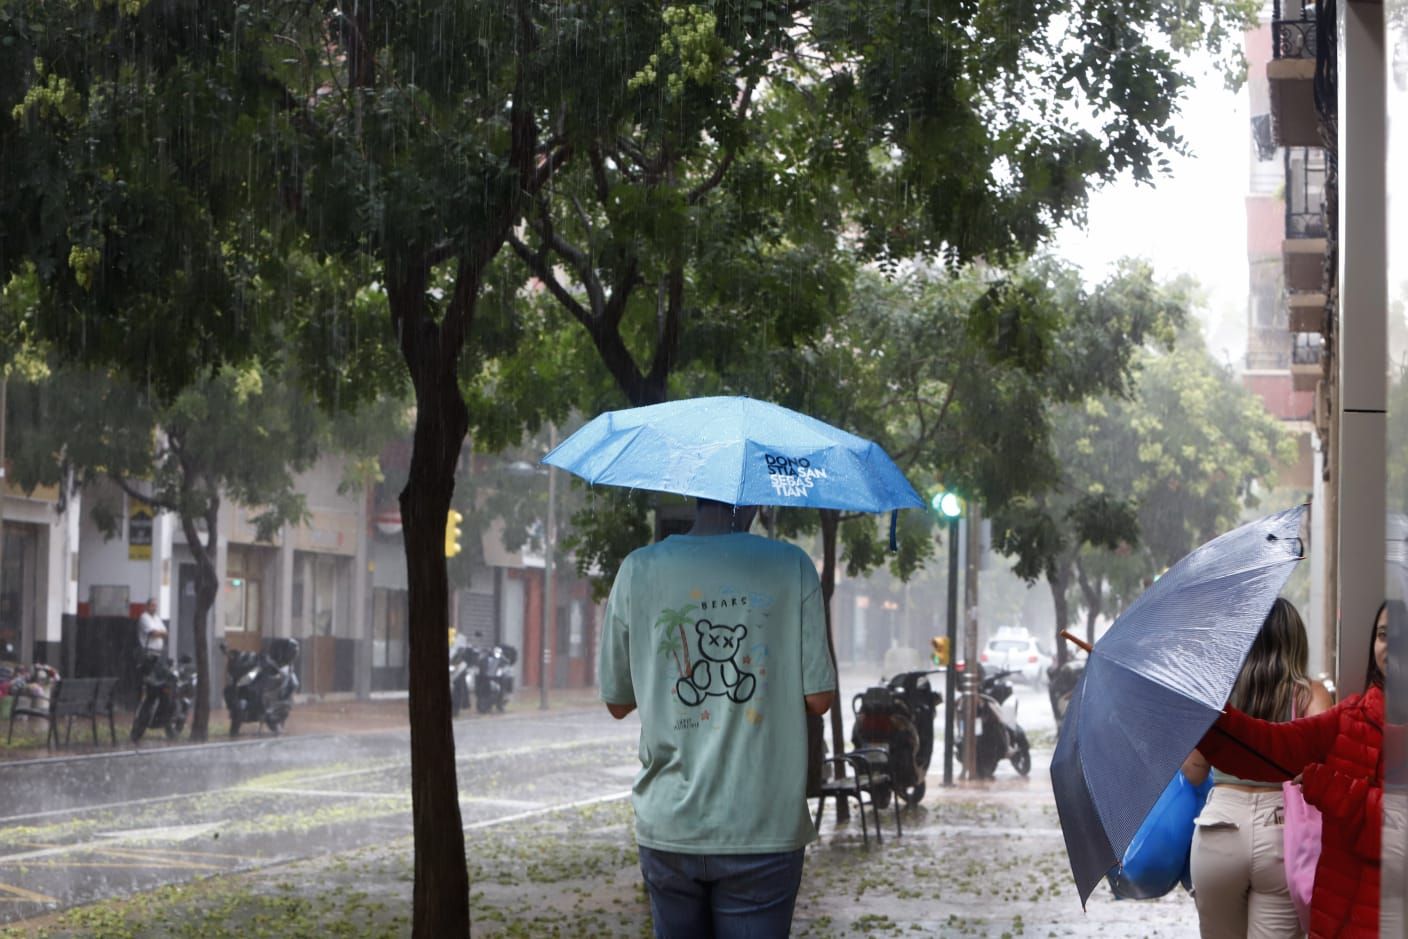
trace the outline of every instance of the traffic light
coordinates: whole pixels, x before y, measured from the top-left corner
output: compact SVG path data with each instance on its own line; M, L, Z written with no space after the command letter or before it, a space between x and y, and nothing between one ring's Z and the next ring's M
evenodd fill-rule
M949 641L947 636L931 638L931 645L932 649L931 658L934 664L945 667L949 664L950 656Z
M950 491L939 490L931 498L931 507L942 516L948 519L954 519L959 517L963 510L962 501L957 494Z
M459 511L452 509L448 511L445 533L445 540L444 545L446 558L452 558L459 554L462 550L460 542L461 532L460 527L463 517Z

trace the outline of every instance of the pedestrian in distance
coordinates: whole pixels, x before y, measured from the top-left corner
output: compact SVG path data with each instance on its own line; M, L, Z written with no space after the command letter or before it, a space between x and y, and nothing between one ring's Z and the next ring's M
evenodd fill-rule
M164 652L168 635L167 628L157 616L158 605L156 598L149 598L137 621L139 645L143 652L158 655Z
M799 547L746 533L755 510L699 498L694 528L633 552L624 560L608 598L599 661L600 696L617 720L639 709L641 770L632 788L637 840L657 938L788 936L802 871L804 846L817 837L804 797L808 757L806 714L822 715L835 701L836 676L828 647L820 585L814 563Z
M1387 666L1387 605L1377 611L1366 671L1366 691L1344 700L1326 712L1282 723L1260 720L1230 706L1199 743L1198 751L1215 767L1252 780L1279 781L1294 777L1300 782L1305 801L1319 810L1322 817L1321 850L1316 870L1310 908L1311 939L1367 939L1378 937L1383 778L1384 676Z
M1284 800L1281 783L1242 778L1220 769L1211 769L1214 784L1202 811L1195 821L1191 858L1192 881L1202 939L1292 939L1304 934L1288 890L1283 853ZM1302 619L1292 603L1278 597L1254 641L1229 700L1231 706L1252 717L1276 723L1318 714L1331 709L1332 700L1322 684L1308 679L1308 640ZM1211 768L1200 752L1193 751L1182 770L1192 785L1202 785Z

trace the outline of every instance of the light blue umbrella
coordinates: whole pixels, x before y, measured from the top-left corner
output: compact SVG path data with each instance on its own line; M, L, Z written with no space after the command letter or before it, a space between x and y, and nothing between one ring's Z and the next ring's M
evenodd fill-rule
M732 504L822 508L875 513L925 505L896 465L877 444L785 407L746 397L703 397L603 413L586 424L543 458L543 462L567 470L591 483L673 493Z

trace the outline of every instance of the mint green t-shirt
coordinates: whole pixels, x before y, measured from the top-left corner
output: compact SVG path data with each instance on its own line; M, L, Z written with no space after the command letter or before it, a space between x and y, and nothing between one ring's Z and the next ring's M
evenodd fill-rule
M604 702L637 705L641 721L639 752L642 769L635 779L633 796L638 843L660 850L702 854L783 852L801 848L816 837L805 800L807 749L804 696L836 689L836 675L828 652L819 580L812 560L798 547L747 533L701 536L677 535L631 553L622 565L608 601L599 658L599 684Z

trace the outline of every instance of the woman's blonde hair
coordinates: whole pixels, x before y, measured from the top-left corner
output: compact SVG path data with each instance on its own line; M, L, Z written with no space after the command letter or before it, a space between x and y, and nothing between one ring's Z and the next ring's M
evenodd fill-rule
M1293 695L1296 716L1303 716L1309 701L1310 684L1308 674L1309 643L1303 622L1293 603L1278 597L1253 643L1228 703L1251 716L1265 720L1282 721L1291 718Z

